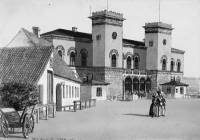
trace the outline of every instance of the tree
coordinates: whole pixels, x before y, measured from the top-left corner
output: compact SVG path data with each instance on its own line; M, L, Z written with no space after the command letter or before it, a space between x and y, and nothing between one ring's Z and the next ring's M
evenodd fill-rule
M8 107L12 107L16 109L17 111L22 110L25 106L30 105L35 102L38 101L39 93L36 86L32 84L19 82L10 82L8 83L3 83L0 88L0 94L2 101L3 106Z

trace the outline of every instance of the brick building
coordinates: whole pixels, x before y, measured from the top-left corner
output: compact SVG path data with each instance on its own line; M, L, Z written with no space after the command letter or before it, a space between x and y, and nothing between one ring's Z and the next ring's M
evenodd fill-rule
M116 96L121 97L124 99L129 97L134 93L142 95L149 95L150 91L156 90L159 85L168 82L173 78L181 80L183 75L184 59L184 51L176 49L172 47L172 25L160 22L147 23L143 26L145 39L142 41L138 41L123 38L123 24L124 20L123 14L105 10L103 11L93 12L89 18L92 20L92 34L78 32L76 27L73 27L72 30L58 29L41 34L41 37L53 43L54 50L66 63L68 65L83 79L90 77L94 80L110 83L107 86L107 96Z

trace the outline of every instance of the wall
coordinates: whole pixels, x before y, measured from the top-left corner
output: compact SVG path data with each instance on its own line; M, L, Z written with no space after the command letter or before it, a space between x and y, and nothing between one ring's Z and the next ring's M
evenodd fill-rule
M63 98L63 92L61 92L62 96L62 106L73 105L73 101L78 100L80 100L81 93L80 90L80 84L70 80L56 76L54 76L54 89L53 87L55 95L54 98L56 101L56 88L57 84L60 84L65 86L64 90L65 96L65 98ZM75 97L70 96L72 97L70 99L69 94L70 93L69 90L69 86L74 87L74 90L76 86L78 88L79 96L77 97L73 96ZM68 92L66 90L66 85L68 85ZM61 87L62 90L60 91L63 91L62 86ZM75 95L75 89L74 91L74 95ZM66 94L68 93L68 95ZM71 89L72 91L72 88Z
M91 98L93 99L100 100L106 100L107 98L107 86L105 85L99 85L95 86L97 85L94 86L93 84L91 92L92 96ZM100 97L96 96L97 93L97 89L98 87L102 88L102 96Z
M109 56L110 52L112 49L116 49L117 50L119 55L117 59L117 66L118 68L122 68L122 44L123 32L123 28L118 26L108 25L106 25L105 28L106 31L105 32L105 59L104 57L105 62L105 66L110 67L111 65L111 58ZM115 32L117 33L117 38L115 39L112 38L112 33Z
M175 93L174 97L177 98L183 98L186 93L186 87L183 87L183 94L180 94L180 88L183 86L178 86L176 87L175 88ZM177 92L176 93L176 91L177 91Z
M91 95L92 91L91 87L92 89L91 85L81 85L80 91L81 93L80 99L84 101L85 101L92 98Z
M53 40L53 44L56 50L57 46L59 46L60 45L64 47L65 52L64 57L64 59L67 65L68 63L68 66L70 62L69 55L68 57L67 53L69 49L69 48L73 47L75 50L75 41L71 40L68 40L65 38L66 39L62 38L57 39L59 38L54 38Z
M107 96L113 96L122 95L123 93L123 71L120 69L116 69L108 68L106 69L105 70L105 81L111 84L109 86L108 84L108 89Z
M175 71L177 71L177 59L180 59L181 63L181 67L180 71L183 72L184 68L184 54L174 53L172 53L171 56L172 59L173 57L175 61L174 70Z
M50 62L49 60L42 75L39 80L37 84L42 86L43 88L43 90L40 94L41 103L43 104L47 104L47 72L48 70L53 71L53 70L50 66ZM55 96L55 92L53 92L53 96ZM54 104L55 102L55 100L53 99ZM53 54L50 56L53 57Z
M146 33L145 36L145 46L147 46L147 50L146 63L146 69L149 70L154 70L158 69L157 58L158 60L158 34L156 33ZM152 40L153 40L153 45L151 48L149 45L149 41Z

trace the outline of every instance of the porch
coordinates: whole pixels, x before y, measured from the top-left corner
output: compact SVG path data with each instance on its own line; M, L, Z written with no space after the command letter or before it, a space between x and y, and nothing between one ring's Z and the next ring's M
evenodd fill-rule
M133 100L134 97L140 97L138 98L146 97L147 95L151 89L151 78L148 76L146 71L145 70L131 69L124 69L123 76L123 89L122 100Z

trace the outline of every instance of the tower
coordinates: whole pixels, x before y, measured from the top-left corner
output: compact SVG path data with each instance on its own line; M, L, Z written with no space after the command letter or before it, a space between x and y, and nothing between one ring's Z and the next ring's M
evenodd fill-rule
M93 50L93 66L96 67L112 67L121 68L122 66L122 48L123 28L123 21L124 19L122 14L110 11L104 10L105 11L93 12L91 17L89 17L92 21L92 30ZM116 65L112 65L112 59L116 59Z
M153 23L146 23L144 27L145 31L145 46L147 46L146 68L148 70L158 70L169 71L170 69L171 50L172 44L172 36L171 38L172 30L173 30L172 25L160 22L155 22Z

